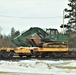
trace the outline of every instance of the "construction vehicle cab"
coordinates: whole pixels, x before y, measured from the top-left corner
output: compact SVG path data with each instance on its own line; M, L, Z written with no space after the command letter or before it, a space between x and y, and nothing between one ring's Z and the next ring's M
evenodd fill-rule
M53 29L49 28L50 29L46 29L46 31L49 35L49 40L54 41L58 40L57 39L57 35L59 35L59 34L57 29Z
M46 31L49 35L49 39L50 41L61 42L68 42L68 36L65 34L59 33L57 29L53 29L49 28L50 29L46 29Z

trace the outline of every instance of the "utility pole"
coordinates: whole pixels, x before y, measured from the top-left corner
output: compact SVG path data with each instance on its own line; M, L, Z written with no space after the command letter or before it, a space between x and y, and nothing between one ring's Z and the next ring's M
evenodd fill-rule
M75 1L75 27L76 25L76 0Z

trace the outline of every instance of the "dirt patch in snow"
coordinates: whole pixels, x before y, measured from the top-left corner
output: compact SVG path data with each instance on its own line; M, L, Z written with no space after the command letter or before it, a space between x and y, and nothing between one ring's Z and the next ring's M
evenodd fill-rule
M67 69L76 69L76 67L68 66L56 66L56 68Z
M42 74L30 73L18 73L6 72L0 72L0 75L50 75L48 74ZM49 74L52 75L54 74Z

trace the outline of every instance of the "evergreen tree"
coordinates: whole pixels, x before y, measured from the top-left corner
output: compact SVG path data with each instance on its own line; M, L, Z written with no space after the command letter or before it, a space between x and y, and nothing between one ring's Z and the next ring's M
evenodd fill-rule
M64 16L64 18L68 18L68 23L65 25L64 26L65 28L70 29L75 31L76 29L76 0L69 0L69 4L68 5L70 9L65 8L65 10L64 11L68 14Z
M11 38L13 39L14 38L15 30L13 26L11 29Z

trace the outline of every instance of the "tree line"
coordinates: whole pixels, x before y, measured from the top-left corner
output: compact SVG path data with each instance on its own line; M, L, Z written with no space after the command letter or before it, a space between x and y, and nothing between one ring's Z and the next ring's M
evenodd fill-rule
M0 47L16 47L16 45L12 42L12 38L13 39L19 35L20 35L20 31L16 31L14 27L13 28L12 26L11 31L9 35L1 34L1 32L0 33ZM0 30L1 31L1 27Z

